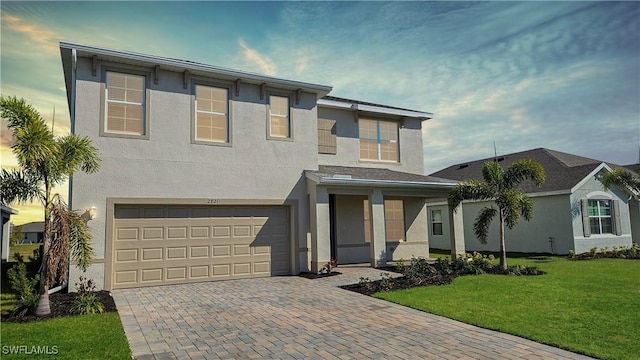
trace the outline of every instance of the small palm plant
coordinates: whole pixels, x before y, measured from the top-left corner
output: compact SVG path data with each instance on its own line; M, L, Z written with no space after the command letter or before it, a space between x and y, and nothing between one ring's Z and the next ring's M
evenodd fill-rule
M521 216L528 221L533 217L533 201L517 186L525 180L532 180L537 186L541 186L545 180L544 167L539 163L530 159L523 159L515 162L504 170L497 161L490 161L483 164L482 173L484 182L473 180L467 180L455 186L449 193L448 202L450 208L456 211L458 206L465 200L491 201L496 205L497 209L492 205L485 207L481 210L474 222L474 232L482 243L486 244L491 221L498 215L500 223L500 267L506 271L507 267L505 236L505 225L510 229L516 226Z
M74 217L59 210L54 217L52 214L61 201L54 201L53 187L62 183L76 171L81 170L87 173L96 172L100 166L98 152L88 137L83 137L73 134L57 137L36 110L21 98L0 96L0 116L7 121L7 126L13 133L12 151L18 162L20 168L11 170L2 169L0 176L0 203L6 205L12 202L40 201L44 209L45 224L43 242L42 264L40 272L39 300L35 315L49 315L50 311L48 292L49 286L60 273L60 265L66 265L66 260L61 259L69 253L61 250L59 245L72 247L71 255L84 272L90 261L92 252L86 250L90 240L88 231L77 228L77 221L70 224L71 228L60 230L60 226L65 227L64 216ZM57 220L58 228L54 229L52 220ZM62 238L53 234L63 234ZM78 246L77 241L83 243Z

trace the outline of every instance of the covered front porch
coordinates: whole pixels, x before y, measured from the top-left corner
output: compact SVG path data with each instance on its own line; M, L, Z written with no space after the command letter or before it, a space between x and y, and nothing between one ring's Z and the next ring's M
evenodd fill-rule
M374 267L384 267L388 261L408 260L414 257L429 257L429 236L430 216L427 212L426 203L428 199L445 198L455 182L443 179L382 169L332 166L320 166L319 171L309 171L305 172L310 206L311 270L315 272L321 268L331 259L337 259L339 264L359 263L368 262ZM465 253L462 222L462 211L449 213L452 225L451 250L454 257Z

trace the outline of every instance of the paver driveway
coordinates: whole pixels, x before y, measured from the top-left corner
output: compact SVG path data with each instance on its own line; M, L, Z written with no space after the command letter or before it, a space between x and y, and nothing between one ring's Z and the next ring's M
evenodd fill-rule
M410 359L586 359L586 357L517 337L480 328L340 289L337 285L357 282L361 275L377 280L381 271L367 268L341 268L342 275L322 279L310 280L298 277L279 277L164 286L113 291L124 327L135 357L139 359L215 359L219 358L240 359Z

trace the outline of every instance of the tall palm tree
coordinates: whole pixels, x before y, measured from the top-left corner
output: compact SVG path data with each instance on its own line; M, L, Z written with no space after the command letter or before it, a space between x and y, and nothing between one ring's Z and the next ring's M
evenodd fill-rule
M640 192L640 177L634 175L630 172L624 169L616 168L609 172L604 172L600 180L604 188L608 190L614 185L618 187L623 190L630 189L637 193Z
M490 222L498 214L500 223L500 264L503 269L507 269L505 237L505 225L510 229L516 226L521 216L528 221L533 217L533 204L531 199L518 187L520 183L526 180L532 180L537 186L541 186L545 180L544 169L540 163L530 159L523 159L515 162L504 170L497 161L489 161L484 164L482 170L484 182L473 180L467 180L455 186L449 193L448 200L450 208L457 212L457 206L465 200L491 201L496 205L497 209L492 205L485 207L481 210L474 222L474 231L479 240L486 245Z
M2 169L0 176L0 203L7 204L15 201L22 202L37 200L44 206L45 224L43 243L42 265L40 271L39 301L36 315L46 315L50 313L48 290L52 277L51 273L57 271L52 268L60 263L60 259L51 260L50 256L58 257L65 252L50 251L52 236L52 212L54 208L54 195L51 191L55 185L62 183L78 169L88 173L96 172L101 167L97 149L93 147L90 139L73 134L60 137L55 136L39 113L23 99L0 96L0 116L6 120L8 128L13 131L14 142L11 147L20 167L12 170ZM86 256L91 256L92 251L72 251L71 254L84 271L88 265ZM87 237L72 236L71 241L81 241L88 243Z

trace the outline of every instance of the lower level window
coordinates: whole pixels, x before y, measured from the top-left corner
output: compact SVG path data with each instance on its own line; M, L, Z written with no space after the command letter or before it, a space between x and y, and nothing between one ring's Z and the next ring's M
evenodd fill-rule
M611 200L588 200L588 215L591 234L609 234L613 233L612 219Z
M441 210L432 210L431 214L432 226L432 234L435 235L443 235L443 231L442 214Z
M404 241L405 237L404 221L403 202L402 200L385 200L384 203L385 220L386 238L387 241Z

